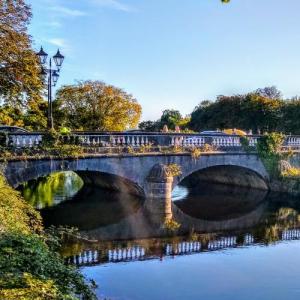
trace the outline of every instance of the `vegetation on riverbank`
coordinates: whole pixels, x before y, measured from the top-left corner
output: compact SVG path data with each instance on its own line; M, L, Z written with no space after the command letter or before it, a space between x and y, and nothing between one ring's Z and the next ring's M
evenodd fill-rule
M92 289L91 285L86 283L84 278L75 268L65 265L58 252L60 245L60 240L57 236L45 232L43 228L41 218L38 212L23 200L19 193L11 188L5 181L3 176L0 176L0 286L0 299L10 300L21 299L27 300L44 299L82 299L96 299Z
M294 154L291 149L282 149L285 137L282 133L271 133L270 134L266 134L258 141L257 150L258 154L262 161L270 177L270 189L275 192L284 192L296 195L300 195L300 168L291 165L290 160Z

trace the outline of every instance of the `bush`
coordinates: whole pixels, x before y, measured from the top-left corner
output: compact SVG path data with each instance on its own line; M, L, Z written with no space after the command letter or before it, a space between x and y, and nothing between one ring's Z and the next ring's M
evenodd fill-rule
M179 165L175 164L170 164L166 167L168 168L168 175L170 176L177 177L175 176L180 176L182 174L181 169L181 167Z
M181 225L179 223L172 219L168 220L167 219L164 223L164 228L171 233L175 233L180 227Z
M60 134L63 135L70 135L71 134L71 130L70 129L66 127L62 127L60 130Z
M258 140L257 147L258 152L261 157L263 157L267 158L271 156L275 156L279 154L281 150L285 137L283 134L274 132L275 133L266 134Z
M279 178L281 175L279 170L278 169L279 163L283 155L281 152L282 147L285 137L283 134L274 132L275 133L266 134L258 140L257 147L258 154L259 156L262 160L265 166L271 177L272 178Z
M300 178L300 169L298 168L292 167L288 169L287 168L284 172L283 170L281 174L283 177L294 178Z
M76 158L82 155L83 155L84 152L82 147L81 146L71 145L65 144L67 145L60 145L53 148L53 153L58 156L62 158L68 157L72 157Z
M213 152L215 150L213 146L209 144L205 143L202 150L204 151L202 152Z
M201 149L200 149L196 147L192 148L190 150L191 155L193 159L198 159L201 155Z
M19 192L16 191L7 184L3 176L0 173L0 239L1 237L1 233L6 232L17 232L26 233L35 232L40 233L42 230L42 223L41 218L39 214L32 206L28 205L25 201L21 196Z
M34 234L7 233L1 236L0 243L0 271L1 269L0 289L4 295L17 294L28 294L33 293L37 295L49 294L50 299L78 299L79 296L83 296L86 299L96 299L89 286L85 284L84 278L75 268L65 265L63 261L56 252L51 251L42 237ZM46 291L39 290L40 287L46 287ZM39 299L31 297L26 299ZM43 300L48 298L39 298Z
M60 134L56 131L54 129L50 129L47 133L43 135L42 142L42 147L44 148L57 146L59 142L59 140Z
M42 226L40 214L34 208L24 201L20 194L7 185L4 177L0 175L0 299L10 300L21 299L27 300L44 299L85 299L90 300L96 298L92 290L92 286L85 283L84 278L75 268L65 265L63 261L57 252L60 244L59 238L55 235L45 234Z
M243 149L243 150L247 152L251 150L251 147L249 145L249 141L247 137L241 136L240 138L240 142Z

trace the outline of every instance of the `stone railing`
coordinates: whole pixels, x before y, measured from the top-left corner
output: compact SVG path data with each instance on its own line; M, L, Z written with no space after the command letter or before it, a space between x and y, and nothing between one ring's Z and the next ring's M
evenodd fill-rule
M79 266L96 264L108 262L124 262L140 260L146 260L160 257L185 255L209 251L214 251L238 247L243 247L252 245L261 244L260 241L256 241L253 235L249 233L245 233L238 241L238 236L222 236L216 239L212 239L204 243L200 241L183 241L176 243L170 243L162 244L157 248L146 249L146 248L139 245L132 246L125 248L122 247L110 249L105 248L101 249L86 250L76 255L66 258L66 262L69 264L74 264ZM298 240L300 239L300 229L296 228L282 231L279 235L279 241Z
M95 132L97 133L74 132L73 135L77 137L79 144L85 147L129 147L137 148L145 146L172 146L195 147L202 147L205 145L211 145L213 148L226 150L242 148L241 137L236 135L211 135L191 134L169 133L129 133L115 132L103 133ZM39 145L42 141L43 137L43 133L19 133L17 134L8 134L8 144L16 148L31 148ZM300 136L287 136L284 145L285 147L300 148ZM261 137L252 135L243 137L249 140L249 147L256 147L258 140ZM68 137L65 137L67 142Z

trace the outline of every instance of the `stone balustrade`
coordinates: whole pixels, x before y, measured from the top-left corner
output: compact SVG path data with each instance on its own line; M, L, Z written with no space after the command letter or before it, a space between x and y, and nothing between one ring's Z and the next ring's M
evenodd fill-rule
M129 147L138 148L148 146L157 146L200 147L209 145L216 149L223 149L225 150L241 148L242 147L241 138L240 136L228 135L213 135L166 133L124 133L120 132L104 133L92 133L76 132L72 134L77 138L80 145L87 147ZM43 133L22 133L14 134L10 133L8 137L7 143L15 148L32 148L38 146L42 141L43 137ZM287 136L287 137L283 146L295 149L300 148L300 136ZM244 136L248 141L250 147L256 147L258 140L260 136Z
M199 241L184 241L176 243L167 243L161 246L161 250L153 250L147 249L139 245L137 245L125 248L104 249L88 250L76 255L67 258L66 261L69 264L74 264L79 266L97 264L107 262L120 262L150 259L160 256L171 256L184 255L203 252L204 251L215 251L224 249L254 245L260 242L256 242L253 235L247 232L243 237L239 243L237 236L223 236L216 239L211 239L206 243L202 243ZM285 241L292 240L300 240L300 231L299 227L294 229L288 229L281 232L281 237L279 240Z

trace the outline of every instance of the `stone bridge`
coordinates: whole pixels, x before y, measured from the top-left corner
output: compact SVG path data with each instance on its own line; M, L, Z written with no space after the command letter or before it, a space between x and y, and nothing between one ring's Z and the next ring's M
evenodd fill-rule
M257 155L238 152L232 152L228 153L203 153L200 157L195 159L189 154L155 154L123 155L119 156L115 155L103 155L74 159L38 159L14 161L7 161L4 173L9 183L15 187L30 180L45 176L58 171L68 170L76 172L83 180L87 184L92 184L145 195L146 197L159 198L168 197L175 186L180 182L192 174L196 174L197 180L231 184L247 187L252 187L262 189L268 189L269 176L263 164ZM168 165L175 164L181 168L181 175L173 177L168 171Z
M86 184L92 184L145 196L153 199L170 198L172 190L177 184L193 174L194 182L213 182L268 190L272 185L269 180L269 176L262 162L255 152L257 143L261 136L244 136L252 152L245 152L243 145L242 137L235 135L216 134L207 136L199 134L165 133L124 133L120 132L100 133L92 133L74 132L72 136L72 141L83 147L86 157L75 159L39 158L29 158L25 160L9 160L6 164L4 173L9 183L15 187L27 181L59 171L68 170L76 172ZM29 148L38 153L43 137L43 133L16 133L7 135L6 144L17 153ZM287 136L282 148L300 149L300 136ZM172 176L169 171L169 165L178 165L181 171L180 176ZM196 148L202 149L200 157L194 159L187 149ZM167 152L162 149L175 149L179 147L184 151L175 151ZM64 136L62 142L71 143L71 137ZM135 154L124 153L124 149L134 150ZM208 146L209 152L205 151ZM140 150L147 148L144 152Z

